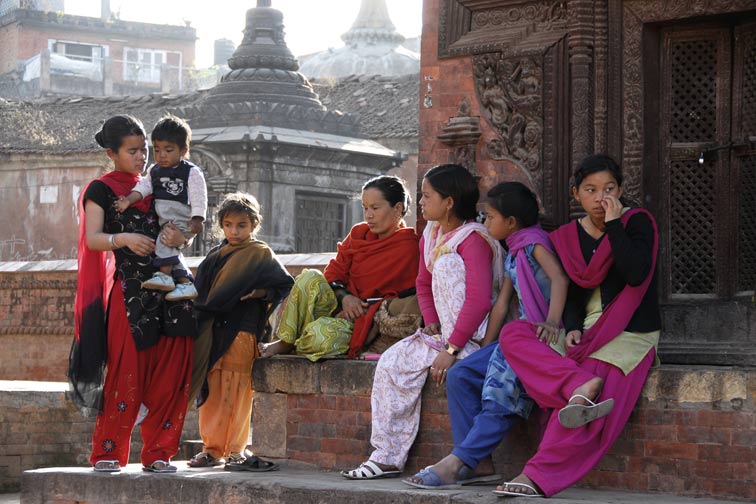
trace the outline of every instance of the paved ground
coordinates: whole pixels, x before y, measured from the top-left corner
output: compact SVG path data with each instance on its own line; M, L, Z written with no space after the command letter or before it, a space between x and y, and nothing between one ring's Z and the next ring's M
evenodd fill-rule
M51 468L24 472L22 494L24 504L63 501L87 502L170 503L180 502L184 504L276 502L298 504L327 504L471 503L481 504L533 502L533 499L517 498L501 499L491 493L495 486L478 486L446 491L430 491L410 488L397 479L390 479L359 482L348 481L335 472L322 472L283 463L280 471L264 473L231 473L220 468L206 469L189 469L184 462L177 462L180 472L173 474L154 474L142 472L140 465L130 465L120 474L95 473L89 468ZM615 504L684 504L722 504L727 501L678 497L660 494L638 494L579 489L569 489L550 499L552 504L583 504L592 503ZM19 503L19 494L0 496L0 504Z

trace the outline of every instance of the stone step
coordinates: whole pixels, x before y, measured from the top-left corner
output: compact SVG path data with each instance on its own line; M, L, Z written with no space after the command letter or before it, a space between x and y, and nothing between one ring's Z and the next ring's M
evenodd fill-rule
M176 462L179 472L172 474L158 474L143 472L139 464L130 464L119 474L96 473L87 467L50 468L25 471L22 476L21 502L28 504L56 503L61 504L127 503L132 504L199 504L232 503L236 504L270 502L300 504L378 504L473 503L480 504L532 502L532 499L514 498L503 501L492 493L494 486L472 486L454 490L436 491L413 489L395 479L364 481L348 481L335 472L322 472L297 462L283 461L279 471L263 473L238 473L225 471L221 468L203 469L191 469L183 462ZM699 498L695 499L658 494L647 494L579 489L572 488L552 497L549 502L555 504L644 504L651 502L658 504L725 504L726 501Z

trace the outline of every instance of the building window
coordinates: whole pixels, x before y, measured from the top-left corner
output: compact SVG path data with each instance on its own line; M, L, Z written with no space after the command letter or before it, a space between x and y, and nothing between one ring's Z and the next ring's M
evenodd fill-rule
M125 69L124 74L127 81L150 83L160 83L161 79L161 70L162 66L166 61L166 52L164 51L145 49L125 48Z
M307 253L330 252L336 251L336 244L343 238L345 231L347 204L346 198L332 195L297 193L296 198L296 212L295 216L296 226L296 253Z
M103 55L103 47L95 45L76 43L77 42L54 41L51 48L51 52L67 57L67 58L79 61L99 63Z

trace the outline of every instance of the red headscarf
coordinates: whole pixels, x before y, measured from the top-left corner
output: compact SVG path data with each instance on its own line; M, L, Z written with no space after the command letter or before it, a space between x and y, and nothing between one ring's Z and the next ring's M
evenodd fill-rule
M363 300L373 297L390 298L405 290L414 287L418 271L419 257L418 238L413 228L403 227L387 237L382 239L369 230L367 223L359 223L353 227L348 236L338 244L337 256L325 267L324 276L328 282L343 282L349 292ZM373 317L381 303L374 303L368 309L366 314L355 320L353 333L350 343L349 356L353 358L358 354L372 325Z
M632 209L622 214L621 221L624 227L633 215L644 214L650 219L654 232L651 267L647 278L638 286L627 285L609 304L595 323L582 334L581 344L568 349L568 356L580 363L624 331L643 299L654 274L658 249L658 231L656 223L652 215L644 209ZM577 222L573 221L560 227L551 233L550 237L561 260L565 271L572 281L581 287L591 289L598 288L604 280L614 260L609 240L605 239L601 242L589 263L586 264L582 254L578 235Z

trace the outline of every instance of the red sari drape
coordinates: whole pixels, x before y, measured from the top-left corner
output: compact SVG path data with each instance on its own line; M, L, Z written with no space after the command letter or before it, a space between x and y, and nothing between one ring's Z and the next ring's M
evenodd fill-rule
M414 287L417 275L419 260L418 238L413 228L403 227L388 237L380 239L375 233L371 232L367 223L359 223L353 227L348 236L338 244L337 256L325 267L324 276L328 282L343 282L349 292L363 300L376 297L385 298L396 297L398 293ZM349 357L354 358L360 350L372 325L373 317L381 303L374 303L368 309L367 313L355 321L353 333L350 343Z

